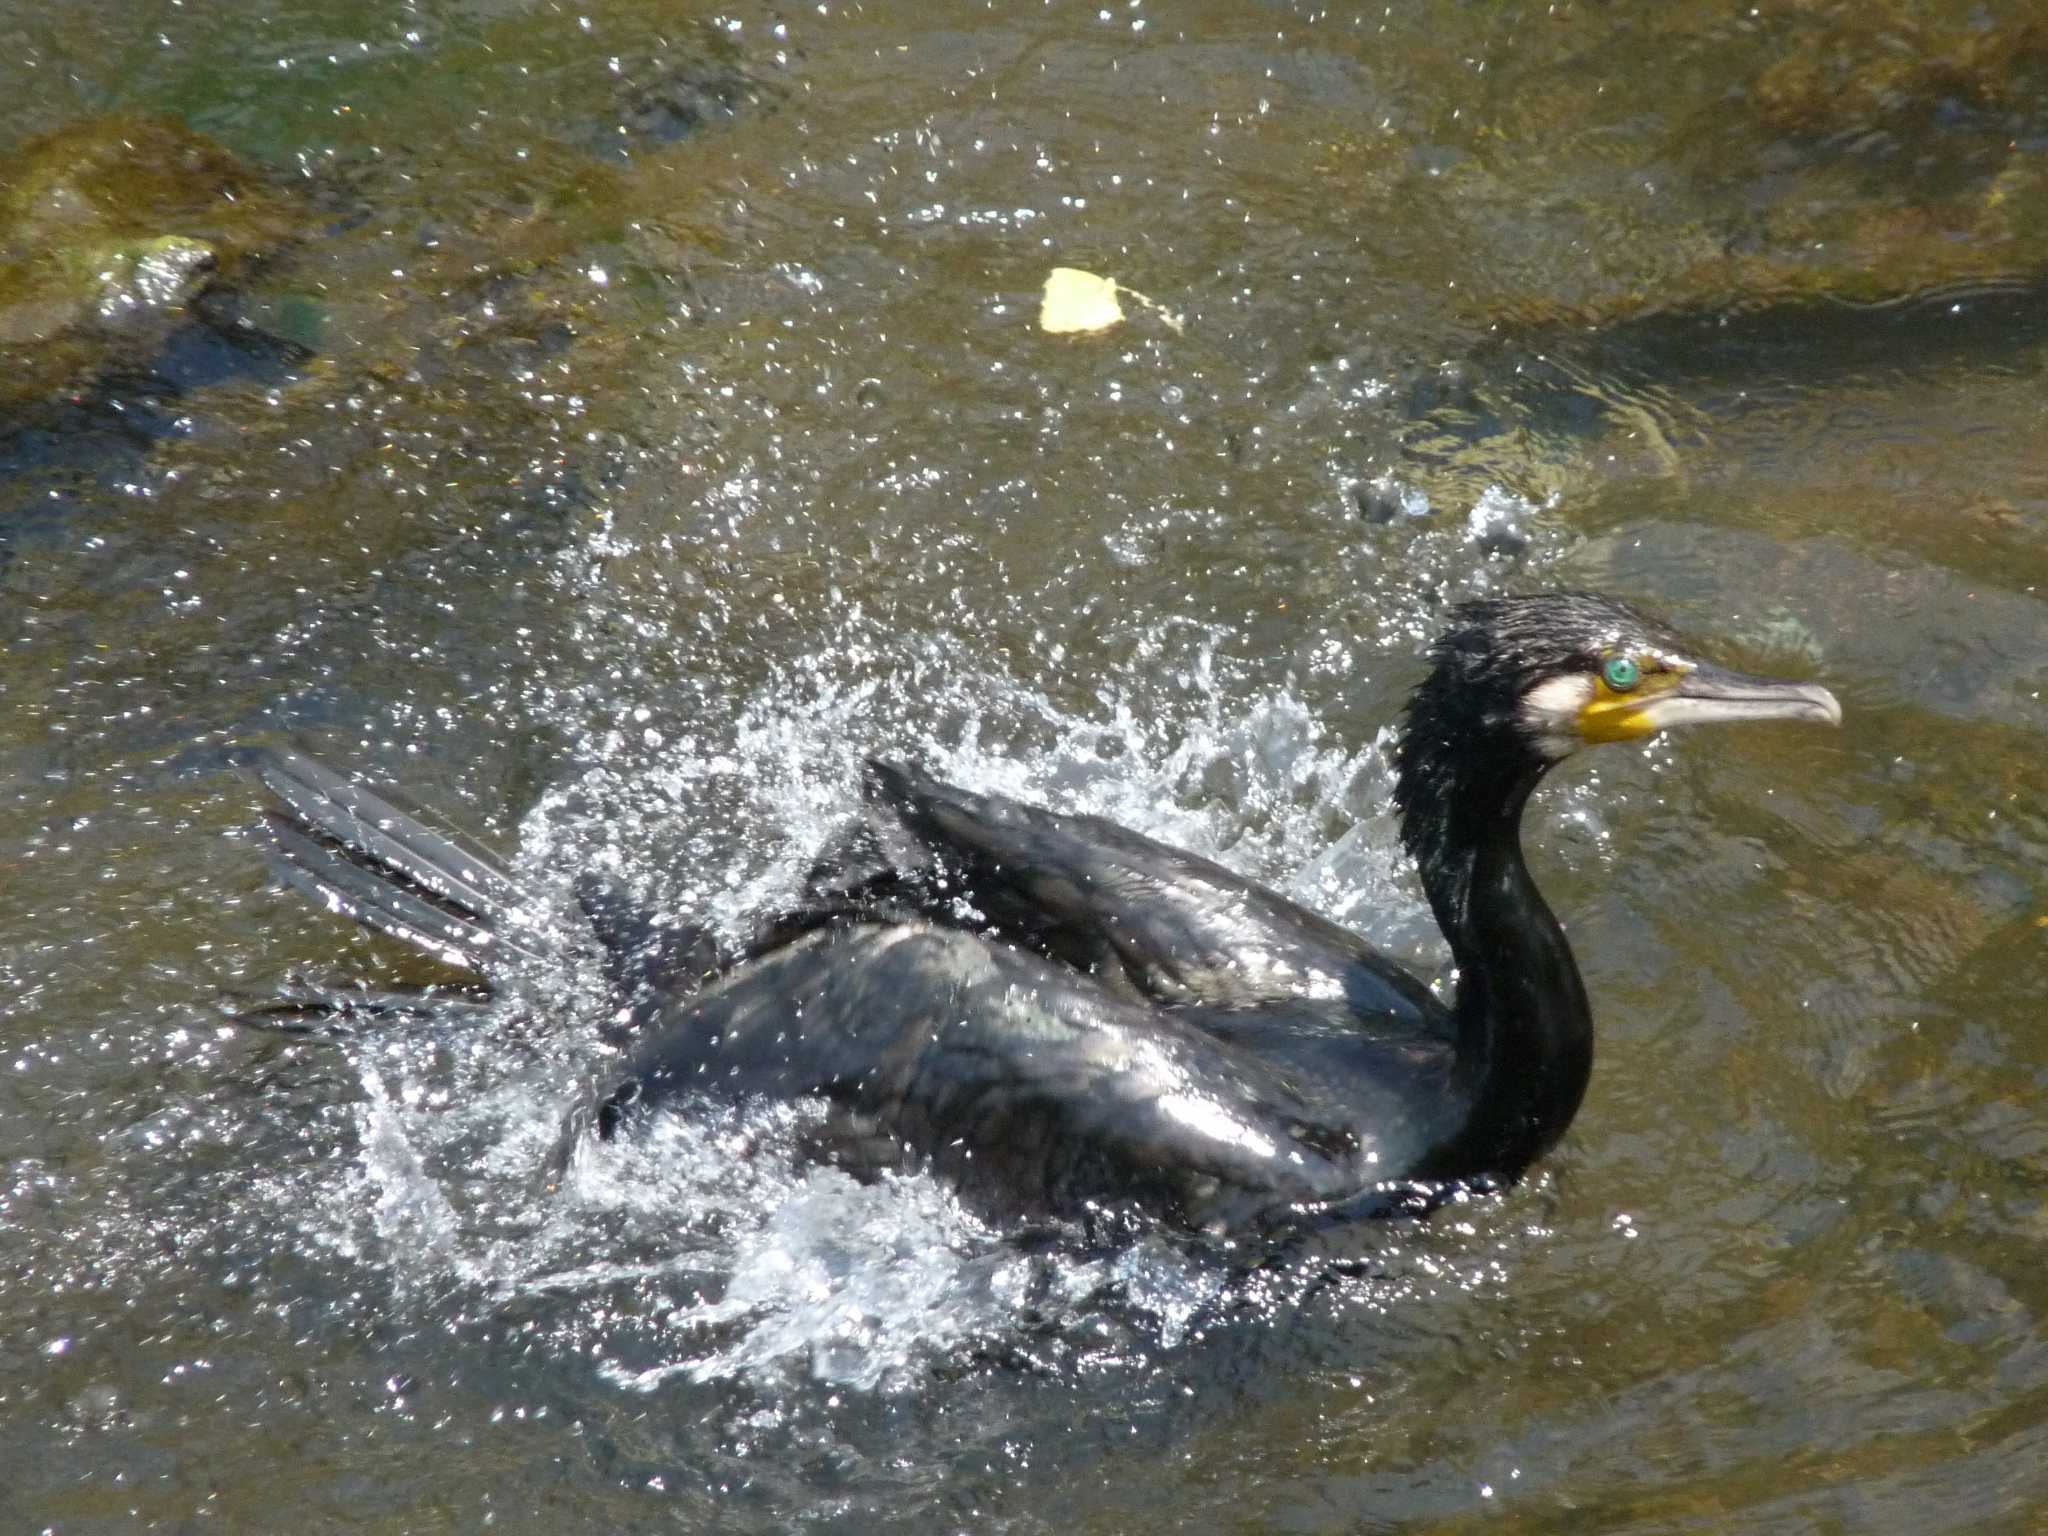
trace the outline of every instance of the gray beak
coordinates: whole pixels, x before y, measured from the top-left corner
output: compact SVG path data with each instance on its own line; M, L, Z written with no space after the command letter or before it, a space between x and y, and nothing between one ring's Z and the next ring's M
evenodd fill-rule
M1824 686L1751 676L1702 663L1685 674L1674 689L1644 704L1643 713L1656 729L1708 723L1772 720L1797 720L1840 726L1843 711L1834 695Z

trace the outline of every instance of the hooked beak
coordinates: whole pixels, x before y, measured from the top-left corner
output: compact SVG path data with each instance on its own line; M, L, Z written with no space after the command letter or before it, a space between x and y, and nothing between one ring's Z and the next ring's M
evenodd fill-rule
M1694 724L1772 720L1801 720L1839 726L1843 715L1838 701L1828 689L1817 684L1791 682L1748 675L1701 663L1680 677L1674 688L1643 700L1637 711L1645 733Z

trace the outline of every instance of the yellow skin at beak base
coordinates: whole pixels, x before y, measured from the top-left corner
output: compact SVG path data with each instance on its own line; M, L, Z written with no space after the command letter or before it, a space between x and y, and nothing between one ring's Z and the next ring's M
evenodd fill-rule
M1624 693L1614 690L1603 677L1596 677L1593 695L1578 713L1578 729L1583 739L1592 745L1639 739L1655 732L1660 727L1645 711L1645 706L1678 687L1685 673L1672 669L1655 672L1646 672L1637 686Z

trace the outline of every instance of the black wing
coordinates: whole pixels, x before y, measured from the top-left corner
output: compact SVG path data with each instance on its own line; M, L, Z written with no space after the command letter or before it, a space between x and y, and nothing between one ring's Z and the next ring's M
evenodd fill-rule
M1121 998L1059 964L964 931L920 924L854 925L807 934L658 1012L626 1083L599 1110L599 1130L609 1137L637 1110L688 1092L724 1099L821 1097L868 1132L900 1140L975 1197L1000 1209L1072 1216L1126 1199L1198 1230L1237 1231L1273 1211L1352 1198L1380 1181L1379 1169L1401 1170L1445 1132L1426 1117L1442 1102L1442 1052L1379 1045L1353 1035L1352 1050L1375 1055L1339 1074L1301 1074L1289 1062L1223 1039L1166 1009Z
M1361 938L1257 882L1096 816L1063 816L1000 796L971 793L901 764L873 761L866 768L867 817L862 837L844 846L812 879L819 910L871 900L885 917L907 904L934 921L959 924L963 900L985 919L987 931L1101 978L1105 984L1160 1004L1214 1009L1287 1011L1307 1002L1336 1004L1350 1030L1375 1029L1391 1037L1441 1041L1448 1037L1444 1010L1422 983L1372 950Z

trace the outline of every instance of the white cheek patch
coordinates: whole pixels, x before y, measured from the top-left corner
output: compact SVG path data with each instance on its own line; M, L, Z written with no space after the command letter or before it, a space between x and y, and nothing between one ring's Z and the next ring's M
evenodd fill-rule
M1595 681L1589 674L1573 673L1550 678L1531 688L1522 698L1519 709L1520 719L1539 751L1552 761L1560 760L1585 744L1579 726L1579 714L1593 697Z

